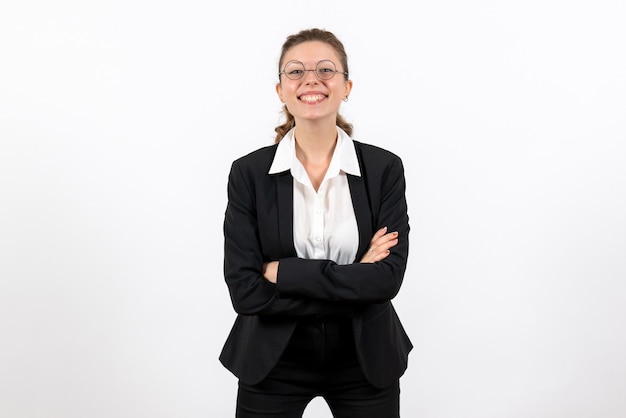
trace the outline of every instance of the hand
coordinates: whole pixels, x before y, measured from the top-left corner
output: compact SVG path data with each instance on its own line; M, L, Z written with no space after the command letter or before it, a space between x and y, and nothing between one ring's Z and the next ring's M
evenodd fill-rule
M360 261L362 263L373 263L382 260L388 256L390 252L389 249L398 244L398 232L396 231L387 233L387 227L383 227L375 233L370 242L370 247Z
M275 284L277 280L277 274L279 261L273 261L271 262L264 263L263 268L263 274L264 278L270 282Z

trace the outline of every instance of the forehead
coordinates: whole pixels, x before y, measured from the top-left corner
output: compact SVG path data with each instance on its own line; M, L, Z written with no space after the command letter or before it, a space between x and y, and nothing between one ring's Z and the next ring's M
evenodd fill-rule
M300 61L305 64L315 64L322 60L328 59L337 63L339 60L339 56L333 47L327 43L319 41L308 41L294 46L287 51L284 56L282 61L285 63L294 60Z

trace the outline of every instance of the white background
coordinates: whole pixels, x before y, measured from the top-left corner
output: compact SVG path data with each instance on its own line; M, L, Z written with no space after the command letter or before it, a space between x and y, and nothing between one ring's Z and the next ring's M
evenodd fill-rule
M222 225L228 169L234 158L272 142L281 107L274 90L280 46L287 35L315 25L333 31L347 47L354 90L341 112L355 125L355 138L396 151L405 161L411 226L411 253L405 283L394 303L415 345L401 383L404 418L621 418L626 416L626 14L625 3L617 0L443 1L418 2L302 1L44 1L5 1L0 7L0 417L5 418L192 418L233 416L237 380L216 360L234 318L222 272ZM331 416L323 403L316 399L304 415L311 418Z

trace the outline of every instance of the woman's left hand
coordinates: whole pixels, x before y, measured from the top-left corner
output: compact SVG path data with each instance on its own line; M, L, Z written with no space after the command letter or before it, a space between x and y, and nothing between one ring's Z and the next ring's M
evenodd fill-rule
M389 249L398 244L398 231L387 232L387 227L383 227L375 233L371 240L369 249L365 254L360 261L360 263L373 263L382 260L388 256L390 252Z

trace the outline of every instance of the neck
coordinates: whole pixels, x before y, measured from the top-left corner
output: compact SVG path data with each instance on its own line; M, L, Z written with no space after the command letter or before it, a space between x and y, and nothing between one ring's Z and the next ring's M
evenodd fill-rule
M303 124L298 124L295 130L295 137L297 145L299 159L302 161L302 157L309 160L315 160L331 158L337 139L337 129L335 125L318 126L314 126Z
M316 192L321 184L321 183L330 164L337 140L337 130L335 125L317 129L313 129L297 125L295 133L295 140L296 156L305 169Z

